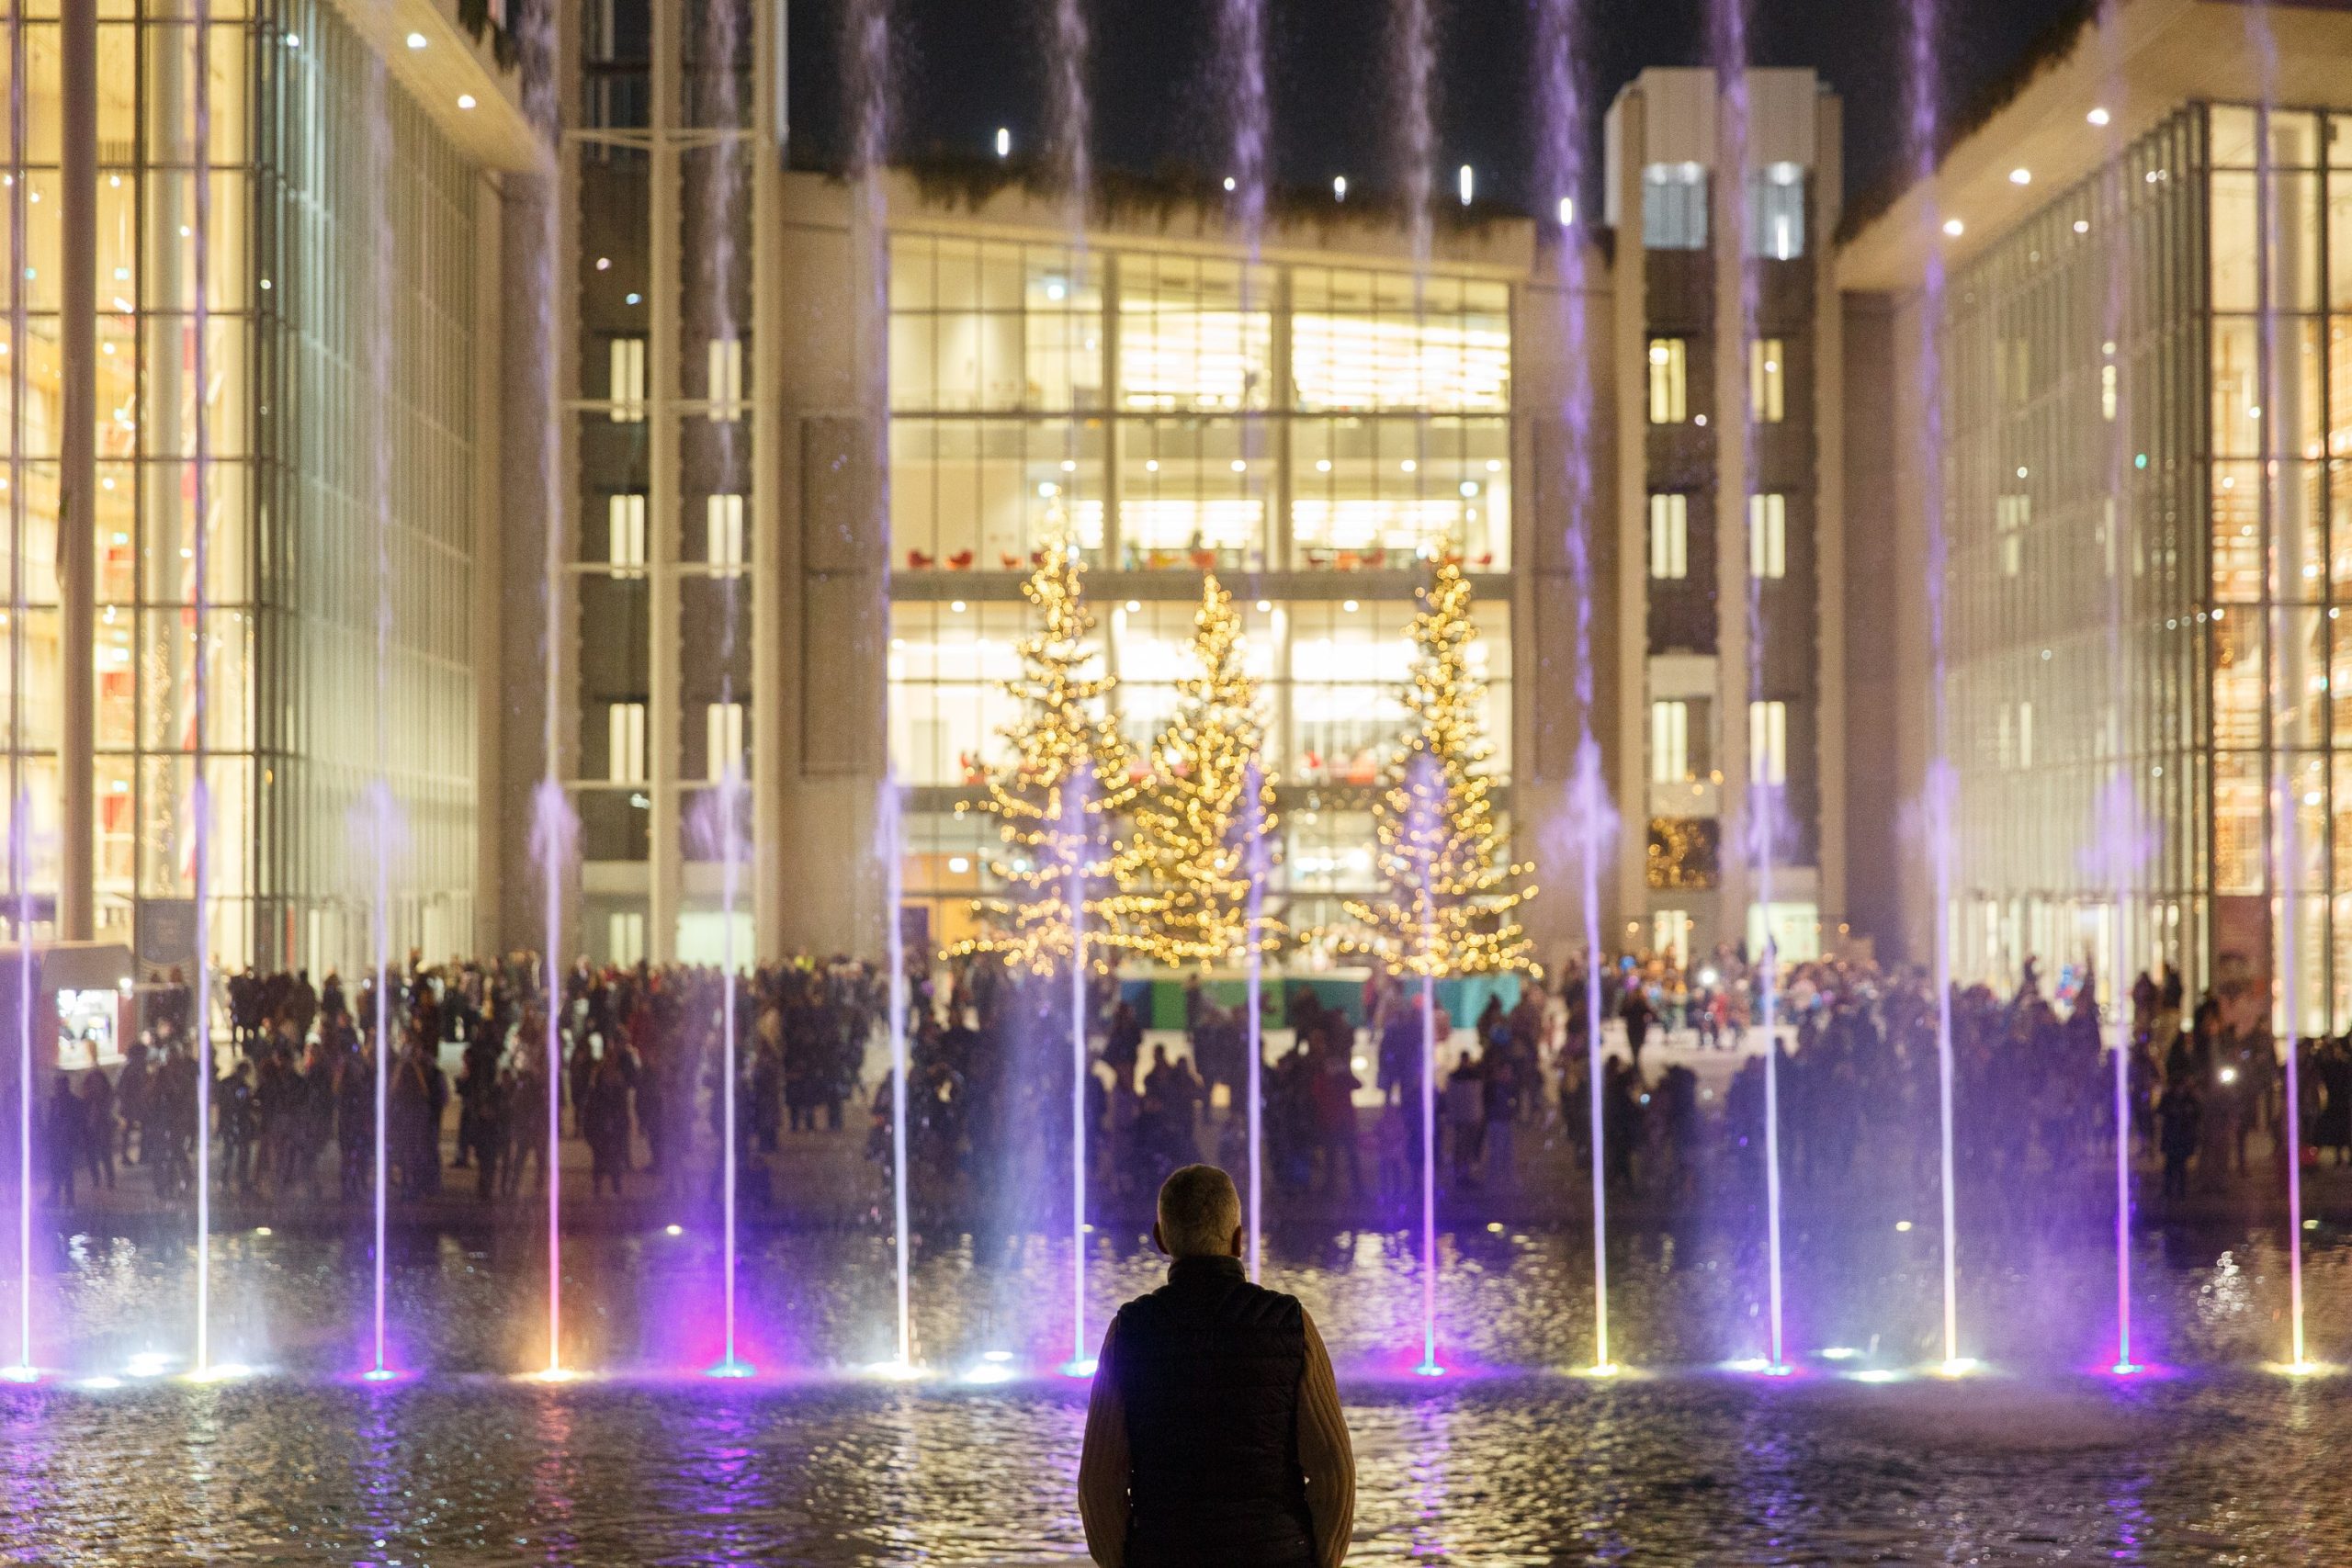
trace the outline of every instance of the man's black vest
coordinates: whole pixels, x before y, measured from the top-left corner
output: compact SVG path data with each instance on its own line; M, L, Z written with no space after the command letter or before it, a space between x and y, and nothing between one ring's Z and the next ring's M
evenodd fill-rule
M1240 1260L1227 1257L1177 1259L1165 1287L1125 1305L1116 1319L1112 1366L1124 1397L1132 1462L1132 1522L1126 1559L1131 1567L1310 1568L1314 1552L1296 1443L1298 1393L1306 1359L1304 1314L1297 1299L1250 1284Z

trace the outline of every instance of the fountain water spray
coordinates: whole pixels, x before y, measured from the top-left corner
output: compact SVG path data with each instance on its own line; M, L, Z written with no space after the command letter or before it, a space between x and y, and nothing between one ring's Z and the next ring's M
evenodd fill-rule
M2140 821L2133 783L2132 750L2128 728L2130 671L2123 644L2127 598L2123 535L2132 524L2126 453L2131 422L2120 342L2127 322L2129 249L2119 231L2100 234L2104 264L2102 378L2106 405L2108 516L2106 521L2108 720L2114 768L2093 809L2092 840L2104 864L2093 882L2110 888L2114 925L2108 962L2113 1086L2117 1327L2112 1373L2130 1376L2142 1369L2132 1361L2130 1230L2132 1207L2131 1025L2122 1002L2132 890L2152 847ZM2117 53L2116 14L2119 0L2100 0L2092 28L2100 56L2105 118L2104 157L2110 172L2092 187L2120 224L2125 194L2120 187L2125 81Z
M889 502L888 351L888 262L887 199L882 182L890 132L889 0L854 0L847 17L843 44L854 124L854 239L865 285L861 318L866 416L875 427L875 523L883 543L883 615L888 613L889 577L895 561ZM882 863L885 882L885 940L890 964L888 998L892 1079L892 1145L896 1320L895 1358L882 1369L888 1375L910 1376L915 1372L910 1313L910 1249L907 1145L909 1079L905 952L899 908L903 889L902 800L894 767L887 763L877 799L876 852Z
M2256 181L2258 231L2257 363L2262 453L2260 494L2267 558L2266 591L2270 601L2264 653L2272 721L2266 739L2273 753L2271 856L2278 941L2273 1008L2283 1033L2285 1167L2288 1194L2290 1356L2288 1371L2311 1371L2305 1334L2300 1083L2301 986L2299 977L2300 800L2293 775L2303 687L2304 650L2288 602L2297 579L2301 523L2287 516L2289 486L2279 477L2292 453L2280 433L2292 428L2290 372L2283 367L2278 342L2278 298L2282 269L2278 186L2272 120L2278 96L2278 51L2267 3L2257 0L2248 7L2246 24L2257 67L2258 85L2256 122Z
M888 1026L891 1062L893 1205L897 1321L893 1370L910 1372L914 1367L910 1317L908 1166L908 1100L910 1089L908 1039L908 980L903 924L899 918L903 875L900 793L894 769L886 768L877 819L876 852L883 866L886 885L886 949L890 968L888 993Z
M18 1111L18 1358L5 1374L12 1381L33 1381L32 1158L35 1089L33 1064L35 970L32 953L28 851L32 800L24 781L23 750L28 628L24 559L27 542L24 459L28 355L17 346L27 343L26 236L28 214L25 6L11 7L9 25L10 215L8 463L11 629L9 638L9 799L8 871L16 931L17 972L16 981Z
M1555 242L1555 286L1565 375L1560 395L1564 441L1563 474L1569 513L1563 541L1574 587L1576 630L1574 662L1579 735L1568 805L1578 871L1580 908L1588 949L1586 1039L1589 1090L1595 1321L1592 1372L1613 1372L1609 1334L1604 1123L1600 1086L1604 1067L1600 993L1600 863L1613 823L1591 718L1594 697L1591 660L1592 585L1591 380L1583 370L1588 335L1586 257L1576 230L1563 225ZM1580 0L1541 0L1537 45L1541 171L1548 190L1559 194L1561 213L1570 213L1583 183L1583 85L1577 68Z
M562 1083L562 967L560 962L564 870L576 848L577 819L562 784L556 694L560 660L567 555L565 491L559 457L560 389L557 384L557 270L561 243L559 167L555 148L560 126L554 75L558 58L551 6L526 6L524 100L526 117L542 141L537 240L530 325L540 381L532 390L543 403L536 463L544 525L542 662L548 675L542 730L543 774L534 792L530 845L542 882L545 951L541 959L545 1008L545 1166L548 1236L547 1365L538 1377L559 1382L569 1375L561 1362L560 1179L560 1119Z
M191 590L193 653L192 773L189 821L192 841L194 1025L197 1071L196 1169L197 1248L195 1349L190 1376L202 1380L211 1375L210 1343L209 1152L211 1089L216 1067L212 1044L209 919L210 824L204 742L209 677L208 612L209 469L209 387L210 181L193 181L191 361L193 413ZM193 149L200 163L210 145L210 26L193 29Z
M1920 401L1920 502L1925 522L1930 673L1930 757L1924 784L1924 818L1932 892L1932 977L1937 1024L1944 1370L1947 1373L1964 1373L1973 1364L1961 1355L1958 1314L1953 1106L1954 1084L1951 955L1951 920L1957 778L1949 755L1945 582L1949 552L1942 507L1943 434L1940 338L1946 277L1941 221L1934 182L1938 164L1939 109L1937 45L1938 0L1911 0L1908 12L1908 140L1915 182L1922 196L1920 218L1924 262L1916 390Z
M1263 959L1262 916L1264 885L1269 872L1263 808L1264 779L1258 761L1245 764L1241 827L1247 883L1245 922L1245 1047L1247 1052L1248 1223L1248 1272L1253 1282L1261 1278L1262 1263L1262 1131L1263 1089L1262 981Z
M374 759L377 778L368 792L375 983L375 1033L373 1103L372 1360L364 1376L376 1382L391 1378L386 1352L388 1133L390 951L389 874L392 804L387 738L392 604L390 536L393 524L390 418L395 400L392 321L395 246L390 210L394 168L385 63L371 51L364 96L369 141L371 250L376 275L369 326L369 369L374 387L370 411L376 569Z
M1771 928L1773 860L1782 813L1782 782L1771 758L1757 754L1761 737L1750 727L1747 802L1742 827L1757 878L1755 905L1764 912L1762 939L1756 970L1764 1045L1764 1123L1767 1234L1769 1356L1764 1371L1772 1375L1785 1374L1778 1061L1777 936ZM1722 228L1716 244L1729 249L1738 271L1736 321L1722 337L1743 346L1752 341L1758 308L1757 270L1747 254L1750 119L1747 0L1715 0L1713 9L1713 45L1721 84L1722 138L1717 186L1722 194ZM1767 637L1760 575L1754 569L1751 545L1744 631L1751 714L1763 703ZM1733 399L1739 421L1739 472L1718 479L1736 481L1748 529L1755 529L1755 437L1752 388ZM1743 355L1733 355L1732 367L1743 364Z
M1091 1376L1097 1367L1087 1339L1086 1287L1087 1271L1086 1217L1088 1151L1087 1095L1090 1064L1087 1039L1086 940L1084 890L1091 843L1086 809L1087 767L1082 763L1074 766L1063 786L1063 831L1068 847L1067 899L1070 936L1069 979L1070 1010L1069 1032L1073 1070L1071 1141L1073 1353L1061 1371L1070 1376Z
M1445 1371L1437 1355L1436 1114L1435 1088L1438 1055L1434 976L1442 960L1437 950L1434 883L1437 846L1444 831L1442 820L1446 786L1441 767L1428 751L1416 750L1406 769L1408 858L1416 874L1416 901L1421 922L1421 942L1408 972L1418 970L1421 1032L1419 1083L1421 1169L1421 1270L1423 1357L1414 1370L1420 1376L1442 1376Z
M707 1375L724 1378L746 1377L753 1371L738 1355L739 1080L737 914L744 854L741 828L744 791L741 751L729 741L729 754L718 759L717 839L721 868L721 1151L723 1352ZM734 214L741 209L738 152L745 132L740 111L739 47L741 6L734 0L709 0L704 17L709 37L706 58L716 140L708 151L705 220L711 237L706 256L705 295L709 306L711 340L741 354L734 299L736 264ZM735 702L733 666L740 628L741 543L725 540L719 664L719 711L733 711ZM731 475L743 412L738 385L707 387L721 474Z
M1263 0L1221 0L1218 10L1217 53L1227 123L1233 211L1244 253L1240 288L1240 316L1245 324L1252 316L1266 207L1269 112L1263 36ZM1264 832L1262 769L1254 761L1245 768L1243 831L1248 885L1245 936L1248 1164L1248 1273L1253 1282L1261 1275L1263 1238L1262 900L1268 868ZM1253 400L1244 396L1241 412L1242 459L1255 471L1264 433Z

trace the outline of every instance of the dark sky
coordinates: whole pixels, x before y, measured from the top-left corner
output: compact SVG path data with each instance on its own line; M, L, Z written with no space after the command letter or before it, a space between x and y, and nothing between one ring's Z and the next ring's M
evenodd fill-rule
M1010 125L1020 146L1035 148L1044 127L1044 55L1052 0L895 0L900 155L933 147L984 152L997 125ZM1388 0L1266 0L1276 175L1287 185L1322 185L1340 172L1360 186L1385 180L1388 130L1385 36ZM1213 49L1216 0L1081 0L1093 29L1092 90L1097 162L1143 173L1178 163L1215 170L1221 163ZM1758 65L1811 65L1846 98L1849 191L1859 192L1889 176L1900 153L1905 14L1923 0L1751 0L1750 46ZM1442 67L1439 120L1442 171L1468 161L1479 170L1480 194L1525 206L1533 163L1531 94L1532 0L1434 0ZM1584 59L1595 152L1600 108L1643 66L1705 63L1710 0L1584 0ZM1940 0L1939 51L1946 103L1961 106L2006 74L2038 34L2078 9L2082 0ZM838 147L840 0L792 0L792 118L800 157L831 162Z

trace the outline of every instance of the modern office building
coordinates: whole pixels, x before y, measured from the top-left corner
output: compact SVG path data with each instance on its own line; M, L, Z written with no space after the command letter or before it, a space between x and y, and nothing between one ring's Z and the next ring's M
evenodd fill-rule
M1938 174L1860 226L1838 257L1860 355L1850 396L1897 415L1855 456L1851 492L1894 523L1882 558L1894 614L1851 628L1901 692L1945 694L1941 734L1928 702L1887 704L1894 725L1867 742L1899 761L1885 779L1893 805L1920 799L1935 755L1950 758L1957 790L1954 876L1946 914L1962 977L2010 978L2030 955L2052 968L2088 957L2118 978L2155 961L2176 962L2191 986L2291 972L2296 1027L2340 1029L2352 1022L2352 625L2338 618L2352 586L2352 9L2339 4L2245 6L2209 0L2130 0L2093 24L1944 155ZM1937 913L1917 836L1886 860L1911 952L1927 953ZM1940 521L1946 552L1942 668L1928 638L1931 526ZM1924 440L1929 407L1940 413L1942 452Z
M1043 538L1074 530L1129 739L1144 747L1171 705L1204 573L1214 570L1240 602L1265 700L1284 833L1275 897L1295 924L1324 925L1374 882L1369 793L1401 724L1408 622L1426 555L1458 554L1475 582L1493 776L1515 850L1555 891L1532 918L1550 958L1576 934L1558 829L1576 748L1574 610L1561 411L1570 373L1595 386L1595 713L1626 828L1605 892L1608 942L1696 951L1764 929L1723 826L1746 809L1750 732L1791 818L1772 886L1772 930L1786 953L1810 953L1842 916L1838 643L1813 619L1838 601L1835 310L1821 257L1837 220L1837 106L1808 73L1758 73L1745 243L1724 247L1710 73L1649 73L1611 113L1610 232L1447 206L1424 278L1394 208L1278 197L1253 261L1225 199L1174 189L1085 213L1015 163L888 170L871 208L853 181L779 159L781 42L763 6L718 38L681 11L619 3L585 8L567 73L569 433L577 534L566 547L560 752L582 823L581 943L602 957L718 956L729 907L714 806L730 765L743 780L736 951L871 950L884 915L884 781L899 785L903 918L919 943L964 935L997 842L989 818L958 811L999 755L1030 561ZM1583 245L1589 360L1563 365L1555 245ZM1758 294L1751 344L1719 353L1713 328L1747 265ZM1741 637L1751 558L1764 581L1765 663L1754 694ZM1708 416L1754 405L1756 486L1718 483L1750 423ZM531 772L509 762L503 837L527 833ZM509 890L509 941L527 941L541 918L525 888Z
M1605 118L1605 220L1612 233L1609 352L1613 367L1616 644L1605 667L1613 682L1615 730L1606 738L1622 829L1615 945L1693 955L1723 943L1806 958L1852 934L1847 908L1844 425L1842 316L1830 254L1842 202L1840 103L1809 70L1752 70L1738 107L1711 69L1650 69L1620 92Z
M383 780L400 824L389 867L392 942L450 949L475 940L481 632L496 614L495 580L476 570L497 464L502 170L528 166L533 147L509 70L512 39L451 0L346 6L316 0L129 0L110 5L32 0L0 34L23 85L24 139L8 135L0 209L17 259L6 304L4 593L9 602L9 800L25 800L31 937L133 942L152 963L187 962L198 858L207 863L209 950L221 962L353 964L368 951L374 895L367 795ZM379 444L393 485L379 522ZM198 769L209 791L209 822L196 818Z

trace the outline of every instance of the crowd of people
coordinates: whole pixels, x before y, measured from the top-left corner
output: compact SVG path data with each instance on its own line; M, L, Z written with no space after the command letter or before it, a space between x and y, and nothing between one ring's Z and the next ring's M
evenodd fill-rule
M251 1199L357 1198L373 1189L379 1125L389 1190L412 1201L465 1183L481 1201L545 1190L549 1128L585 1145L591 1196L682 1192L721 1129L725 1031L734 1029L739 1177L754 1205L775 1201L772 1158L791 1135L839 1130L863 1107L869 1155L886 1179L894 1145L888 1075L879 1067L889 988L876 966L844 957L763 965L729 982L710 967L574 964L559 977L552 1032L546 977L532 957L428 966L413 953L378 997L373 977L242 973L220 980L209 1125L199 1127L191 988L177 976L143 995L140 1025L118 1068L70 1064L36 1087L36 1179L57 1204L138 1168L166 1202L190 1194L198 1137L209 1139L220 1190ZM1444 1184L1454 1193L1510 1190L1532 1145L1591 1158L1596 1090L1605 1179L1672 1203L1761 1157L1766 1059L1752 1048L1701 1076L1711 1051L1738 1051L1771 1021L1782 1179L1800 1187L1909 1171L1925 1181L1939 1154L1939 1008L1922 974L1829 958L1765 969L1723 949L1692 967L1657 956L1559 967L1555 987L1497 988L1465 1031L1418 988L1375 971L1344 997L1328 984L1266 987L1256 1111L1273 1197L1391 1205L1419 1191L1426 1027L1439 1043L1430 1098ZM1068 987L1027 982L989 959L910 969L908 1151L918 1211L931 1214L1068 1186L1073 1103L1084 1106L1089 1184L1118 1201L1148 1199L1169 1171L1204 1157L1245 1167L1250 1122L1248 1016L1193 976L1183 985L1182 1032L1149 1030L1149 984L1097 977L1086 995L1084 1080L1075 1078ZM2299 1137L2285 1136L2283 1079L2265 1010L2229 992L2188 1000L2175 971L2141 976L2106 1023L2095 976L2070 968L2049 986L2030 961L2014 989L1956 986L1950 997L1956 1156L1973 1175L2063 1181L2113 1154L2116 1041L2125 1049L2128 1131L2172 1198L2211 1188L2289 1150L2352 1164L2352 1038L2310 1042L2302 1051ZM0 1173L16 1170L17 1079L0 1075ZM1586 1046L1597 1000L1610 1043L1596 1087Z
M208 1137L219 1189L242 1197L353 1198L373 1190L379 1118L388 1190L403 1201L440 1194L450 1172L464 1172L479 1200L545 1190L550 1109L559 1134L582 1141L590 1156L592 1194L679 1190L698 1122L715 1133L723 1086L725 1029L736 1030L741 1146L773 1155L786 1129L841 1128L860 1085L883 989L872 966L846 958L766 965L728 982L713 967L576 964L560 977L551 1042L546 976L533 957L427 966L413 953L378 994L372 972L352 990L334 973L315 987L306 972L232 974L219 983L209 1125L200 1128L193 990L176 971L142 997L139 1026L118 1066L65 1062L40 1089L33 1127L36 1179L52 1203L74 1202L79 1180L111 1190L122 1167L146 1171L158 1199L178 1201L193 1190L197 1137ZM20 1123L16 1077L0 1077L0 1169L15 1172Z

